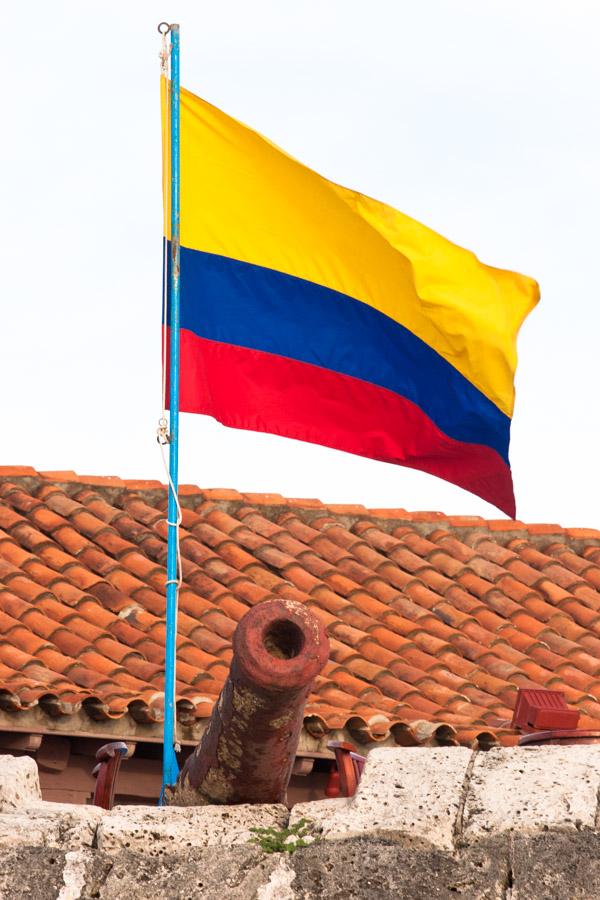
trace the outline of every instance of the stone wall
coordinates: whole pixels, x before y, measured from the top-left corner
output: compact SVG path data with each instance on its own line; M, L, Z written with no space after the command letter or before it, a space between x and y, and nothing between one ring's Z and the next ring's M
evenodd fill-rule
M382 748L371 752L357 795L350 800L327 800L295 806L290 813L284 806L252 806L188 808L118 807L109 812L94 807L42 802L35 762L29 758L0 757L0 899L71 900L151 898L155 900L222 900L308 900L312 898L383 900L390 898L506 898L512 900L566 900L573 898L600 898L600 843L598 801L600 786L600 746L519 749L473 752L463 748ZM286 839L293 852L265 852L268 843L282 847ZM299 838L287 831L306 831L305 846L295 847Z

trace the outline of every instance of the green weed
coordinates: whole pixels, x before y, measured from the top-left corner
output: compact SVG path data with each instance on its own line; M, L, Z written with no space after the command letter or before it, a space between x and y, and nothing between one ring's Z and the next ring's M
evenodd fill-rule
M312 842L304 839L312 835L313 827L309 821L303 818L290 827L279 829L275 827L253 827L249 829L257 836L250 839L250 843L258 844L265 853L276 853L280 852L291 853L302 847L308 846Z

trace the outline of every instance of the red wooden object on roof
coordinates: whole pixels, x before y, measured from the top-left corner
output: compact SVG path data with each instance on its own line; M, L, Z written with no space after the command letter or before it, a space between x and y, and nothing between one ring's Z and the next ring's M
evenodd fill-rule
M359 783L367 757L362 756L355 752L355 747L348 742L336 741L330 741L327 746L335 752L335 766L331 773L325 793L327 797L334 797L338 796L349 797L353 796Z
M557 730L576 729L580 714L578 710L571 709L567 706L563 692L543 689L537 689L519 688L512 723L512 728L517 728L523 732L531 732L547 730Z
M114 798L116 779L122 760L130 755L130 750L125 742L117 741L103 745L96 753L97 764L92 773L97 779L93 799L93 804L106 809L112 809Z
M325 796L329 799L339 798L341 795L341 789L339 769L338 770L337 763L333 760L325 789Z

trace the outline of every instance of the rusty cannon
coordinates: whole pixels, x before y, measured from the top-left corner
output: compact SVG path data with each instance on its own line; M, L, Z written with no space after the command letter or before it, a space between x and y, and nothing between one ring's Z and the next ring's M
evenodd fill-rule
M176 784L168 791L167 802L172 805L284 803L302 726L304 707L314 680L328 659L329 641L320 622L301 603L276 599L262 602L249 610L239 623L233 637L233 656L230 672L200 743L186 761Z

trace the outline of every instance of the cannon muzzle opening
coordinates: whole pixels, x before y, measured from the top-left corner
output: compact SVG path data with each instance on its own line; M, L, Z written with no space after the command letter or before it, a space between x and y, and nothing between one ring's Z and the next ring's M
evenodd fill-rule
M230 672L200 744L185 763L177 783L169 793L168 802L177 805L260 803L284 802L301 730L305 703L315 678L325 665L329 654L329 641L319 620L300 603L278 599L263 602L249 610L239 623L233 638L233 657Z
M263 643L265 648L270 655L279 659L293 659L299 655L304 645L304 635L301 629L294 623L284 619L277 619L268 627L263 636Z

